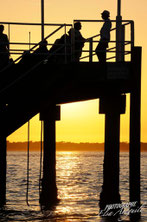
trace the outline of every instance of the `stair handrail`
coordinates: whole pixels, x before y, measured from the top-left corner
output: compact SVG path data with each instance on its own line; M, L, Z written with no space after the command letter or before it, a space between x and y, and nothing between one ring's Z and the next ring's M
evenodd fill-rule
M2 89L1 88L0 93L2 93L10 87L12 86L17 82L25 77L32 71L36 68L46 60L52 56L52 55L56 54L56 52L60 50L60 49L64 47L64 45L60 45L62 46L56 50L45 58L39 62L37 63L28 70L22 75L20 76L12 82L10 83Z
M0 73L4 71L8 68L14 63L15 63L23 57L23 55L19 56L15 61L14 59L13 63L8 64L7 66L0 70ZM43 39L46 40L58 31L63 27L66 25L64 24L62 24L62 25L51 33L46 37ZM36 43L37 44L28 50L27 49L28 54L30 52L39 45L42 41L42 39L40 42Z

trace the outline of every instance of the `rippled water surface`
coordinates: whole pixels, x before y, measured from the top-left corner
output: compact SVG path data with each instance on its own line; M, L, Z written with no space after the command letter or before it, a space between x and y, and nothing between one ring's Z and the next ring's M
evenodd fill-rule
M40 166L39 162L40 154L37 152L30 152L30 174L29 197L29 207L26 203L26 178L27 154L24 152L8 152L7 185L7 204L5 210L1 211L0 214L1 221L43 221L62 221L66 222L73 221L101 221L99 215L99 208L98 204L103 178L102 179L103 159L103 152L57 152L57 178L58 196L61 200L57 206L52 210L42 212L39 205L39 170ZM121 153L120 191L121 197L123 203L129 202L129 164L128 153ZM141 171L141 192L142 204L147 200L147 153L142 153L141 164L142 164ZM142 217L143 221L147 221L147 209L144 205L142 209ZM127 216L124 221L128 221Z

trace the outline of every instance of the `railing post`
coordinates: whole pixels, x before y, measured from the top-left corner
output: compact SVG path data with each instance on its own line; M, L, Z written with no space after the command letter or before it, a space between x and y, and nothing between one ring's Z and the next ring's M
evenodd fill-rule
M125 26L123 25L121 25L121 44L120 42L121 48L120 46L121 52L120 53L121 61L124 61L125 59Z
M89 43L89 62L92 62L92 58L93 50L93 40L94 39L90 38Z
M31 48L31 32L29 32L29 51Z
M131 48L135 47L134 46L134 23L135 22L131 21Z
M65 65L67 62L67 45L66 32L66 24L64 24L65 36L64 40L65 48Z
M8 36L10 42L10 24L8 24Z
M10 41L11 43L10 38L10 24L8 24L8 33L9 45L9 56L11 56L10 53Z
M71 61L75 61L75 34L74 29L71 29Z
M121 16L117 16L116 19L116 62L121 61L120 53L121 47L120 43L121 39L121 32L122 18Z

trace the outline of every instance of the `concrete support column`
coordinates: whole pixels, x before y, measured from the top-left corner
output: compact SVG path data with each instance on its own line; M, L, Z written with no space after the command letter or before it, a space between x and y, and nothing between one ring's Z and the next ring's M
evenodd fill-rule
M6 137L2 136L0 138L0 207L4 206L6 202L6 169L7 165L6 156L7 155L6 152Z
M137 209L139 209L141 204L140 201L140 141L141 111L141 47L136 47L132 48L132 57L131 59L132 63L133 83L132 91L130 97L130 202L136 202L135 206L131 208L130 212L132 212L130 216L135 218L137 220L140 216L141 211Z
M120 132L120 114L125 113L125 106L126 96L122 95L124 96L118 95L119 96L113 95L115 96L110 96L103 98L100 99L100 113L105 114L105 144L103 172L103 182L102 191L100 195L100 210L104 210L106 206L106 205L111 204L121 203L119 191L119 154Z
M48 108L44 111L40 113L40 120L44 120L44 148L43 167L43 168L42 189L40 197L40 204L46 206L51 206L57 202L57 195L56 176L56 131L55 122L56 120L60 120L60 106L57 106L54 104Z

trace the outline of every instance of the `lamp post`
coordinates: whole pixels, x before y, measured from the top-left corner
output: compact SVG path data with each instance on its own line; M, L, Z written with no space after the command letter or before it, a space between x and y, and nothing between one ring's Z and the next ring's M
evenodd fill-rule
M123 44L124 38L124 27L122 25L121 7L121 0L117 0L117 9L116 24L116 60L117 62L122 61L124 61L124 42Z
M117 9L117 16L121 16L121 0L118 0Z
M41 38L43 42L44 36L44 0L41 0Z

